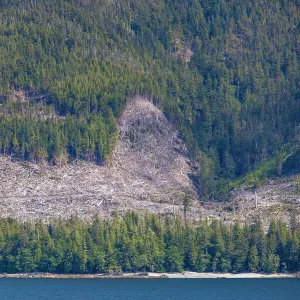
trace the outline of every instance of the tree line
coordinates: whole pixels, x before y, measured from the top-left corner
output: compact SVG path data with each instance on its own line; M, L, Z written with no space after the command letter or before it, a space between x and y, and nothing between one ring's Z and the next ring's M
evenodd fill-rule
M300 271L300 226L295 220L289 226L283 222L272 220L267 230L259 220L243 224L236 222L232 224L226 224L222 221L216 220L210 221L206 220L200 221L193 225L179 216L164 217L157 215L152 215L147 213L143 216L133 212L128 212L122 217L115 215L111 220L104 220L97 217L90 223L74 218L67 220L56 220L47 225L39 221L28 223L20 223L11 219L0 219L0 271L9 273L28 272L79 273L77 274L116 272L180 272L184 270L203 272L263 272L267 273Z

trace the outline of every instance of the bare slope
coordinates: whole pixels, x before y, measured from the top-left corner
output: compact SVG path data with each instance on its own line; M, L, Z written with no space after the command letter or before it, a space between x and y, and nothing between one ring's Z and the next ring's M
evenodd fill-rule
M20 162L12 162L9 157L0 157L0 216L5 217L9 216L22 219L61 217L68 217L75 214L85 219L95 214L107 215L115 210L121 212L128 209L146 209L157 212L168 213L173 212L173 203L182 205L182 198L185 193L195 196L193 186L189 178L191 169L187 151L177 132L166 119L160 110L149 101L142 98L136 98L131 101L120 119L119 128L119 137L114 150L106 166L97 166L91 163L77 161L63 167L43 166Z
M193 200L189 215L196 219L210 217L227 220L242 219L259 216L268 222L271 217L289 219L291 213L299 214L300 208L300 197L297 191L295 177L290 177L271 181L255 191L242 189L233 191L229 202L199 202L192 183L189 176L192 172L193 163L188 157L188 152L176 131L167 120L159 109L146 99L140 98L134 98L128 105L119 121L119 135L113 153L105 166L98 166L92 163L77 161L61 167L55 167L47 165L37 165L26 162L12 162L10 157L0 157L0 217L11 217L23 220L40 218L44 220L57 217L67 218L73 215L77 215L81 218L90 218L96 215L107 217L114 211L121 213L130 209L165 214L183 212L182 201L185 194L190 194Z
M271 180L269 180L260 187L255 190L251 189L245 189L241 188L232 192L231 201L226 208L232 209L232 214L238 215L242 219L258 216L267 222L271 218L282 219L288 222L293 215L300 221L300 195L298 190L295 176L289 176Z

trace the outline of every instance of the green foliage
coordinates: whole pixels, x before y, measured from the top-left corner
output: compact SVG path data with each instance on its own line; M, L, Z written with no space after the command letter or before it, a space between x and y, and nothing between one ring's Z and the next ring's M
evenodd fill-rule
M267 259L264 267L264 271L267 273L277 273L280 263L280 259L278 255L271 254Z
M238 223L228 226L221 221L200 221L196 226L192 226L179 217L170 217L163 219L159 216L146 214L142 216L132 212L128 212L121 218L116 215L112 220L104 220L97 218L90 224L75 218L63 221L57 220L48 225L39 222L22 224L10 219L0 219L0 272L14 273L21 272L88 273L117 272L179 272L186 270L201 272L266 272L270 273L279 272L295 272L300 271L300 228L291 229L281 222L272 221L268 233L264 233L259 222L242 225Z
M180 131L191 152L197 157L200 149L204 172L196 178L202 196L207 198L227 194L233 179L244 175L276 155L284 143L295 143L295 127L300 121L299 81L300 77L298 29L295 25L299 19L299 6L296 0L216 1L199 0L183 1L176 0L138 1L54 0L50 1L13 0L0 2L0 153L38 162L45 160L58 164L66 163L70 159L84 159L101 163L109 156L116 138L117 120L124 108L128 98L137 94L149 96L161 107L168 118ZM12 97L13 91L27 95L26 101L21 101ZM265 175L263 171L252 179L258 184ZM190 60L184 58L186 48L194 52ZM276 165L276 173L284 172L284 166ZM300 165L289 161L291 167Z
M248 269L252 272L257 272L259 268L259 258L257 248L254 244L254 246L252 246L249 253L248 262Z
M282 146L279 152L272 158L267 160L255 169L243 176L235 180L230 183L230 188L232 189L237 187L243 185L251 186L255 188L260 187L266 179L275 177L284 174L288 174L292 172L299 171L298 161L299 159L298 154L299 150L297 145L291 144L287 144Z

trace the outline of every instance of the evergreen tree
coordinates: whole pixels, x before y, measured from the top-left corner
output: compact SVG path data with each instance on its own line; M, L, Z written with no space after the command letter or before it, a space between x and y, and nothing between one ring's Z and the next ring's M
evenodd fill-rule
M248 259L248 269L250 272L254 272L254 273L258 271L259 269L259 258L257 248L254 244L250 249Z

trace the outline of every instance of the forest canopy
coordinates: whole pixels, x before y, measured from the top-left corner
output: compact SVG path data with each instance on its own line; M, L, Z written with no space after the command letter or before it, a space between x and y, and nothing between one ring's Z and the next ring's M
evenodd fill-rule
M286 272L300 272L300 233L299 224L292 222L290 227L283 222L272 220L266 233L262 223L258 220L242 225L238 222L229 225L217 220L211 221L201 221L193 226L179 216L163 218L162 216L146 214L142 216L134 212L128 212L121 218L116 215L110 220L103 220L96 217L91 224L75 218L65 221L57 220L47 225L40 222L32 223L19 223L10 219L0 219L0 273L36 272L69 273L81 274L88 273L127 272L179 272L186 271L209 272L263 272L267 273Z
M85 159L101 164L109 157L117 136L117 121L129 98L138 94L150 97L160 106L167 117L179 130L192 155L200 162L201 168L198 180L201 194L208 197L214 193L221 179L230 181L255 169L268 160L275 157L277 173L299 169L300 113L299 67L300 49L300 9L298 0L255 0L251 1L195 0L188 1L174 0L137 1L111 0L2 0L0 4L0 150L2 154L33 161L47 161L54 164L62 164L74 159ZM286 166L282 166L285 151L294 153L286 162Z

